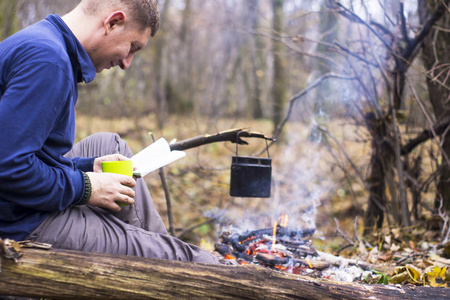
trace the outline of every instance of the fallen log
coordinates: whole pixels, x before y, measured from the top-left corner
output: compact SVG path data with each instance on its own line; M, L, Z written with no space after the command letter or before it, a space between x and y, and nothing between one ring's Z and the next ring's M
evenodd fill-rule
M322 299L450 299L450 290L442 288L348 284L310 278L297 275L284 273L256 266L237 266L201 264L151 259L129 256L124 256L63 250L30 249L22 249L23 254L15 264L13 260L2 257L2 270L0 274L0 295L9 295L26 297L68 299L209 299Z

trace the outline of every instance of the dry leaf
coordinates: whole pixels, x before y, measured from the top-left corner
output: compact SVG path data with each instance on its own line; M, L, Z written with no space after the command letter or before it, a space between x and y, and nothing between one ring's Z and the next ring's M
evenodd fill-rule
M390 277L389 281L392 283L396 284L400 284L407 280L408 280L409 276L407 272L405 271L403 272L398 274L391 277Z
M383 254L382 254L377 257L378 261L380 261L384 262L392 260L393 256L391 251L390 251L388 252L387 252Z
M445 281L446 267L440 268L438 266L434 266L431 271L426 272L428 283L433 287L444 287L448 285Z
M384 239L386 243L390 246L391 244L391 236L390 235L386 235Z
M361 240L359 243L359 251L364 257L368 255L368 252L365 246Z
M393 251L394 252L399 250L400 248L400 246L399 246L394 243L395 244L392 244L390 248L392 252Z
M418 283L420 281L421 275L421 271L413 265L409 264L405 266L406 270L407 271L410 278L410 282L414 283Z
M5 258L12 259L17 263L19 258L22 256L21 248L18 242L10 239L1 240L0 238L0 254L4 256Z

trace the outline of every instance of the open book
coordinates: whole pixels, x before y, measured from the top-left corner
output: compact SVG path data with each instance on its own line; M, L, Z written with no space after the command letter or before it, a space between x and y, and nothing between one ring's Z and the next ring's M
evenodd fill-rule
M155 142L144 149L132 157L131 159L133 163L133 168L136 168L133 172L133 176L142 177L153 171L158 169L174 161L187 155L184 151L173 150L172 152L168 143L164 138L160 138Z

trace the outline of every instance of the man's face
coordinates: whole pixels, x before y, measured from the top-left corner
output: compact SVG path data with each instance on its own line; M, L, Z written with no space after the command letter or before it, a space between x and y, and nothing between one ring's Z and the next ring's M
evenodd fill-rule
M136 26L130 26L126 27L122 25L114 25L102 38L99 42L96 47L92 48L89 54L91 59L95 66L98 73L105 69L109 69L113 67L118 66L124 70L128 69L132 61L134 54L143 48L144 48L147 43L152 29L149 28L143 31L138 30Z

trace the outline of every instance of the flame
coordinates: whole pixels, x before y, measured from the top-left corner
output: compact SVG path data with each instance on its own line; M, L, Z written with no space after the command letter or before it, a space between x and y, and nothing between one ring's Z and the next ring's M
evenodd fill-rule
M309 268L313 269L313 267L309 259L306 259L307 265L308 263Z
M272 248L274 248L276 243L276 234L278 222L274 222L273 231L273 239Z
M224 258L225 259L235 259L237 258L229 254L226 254Z
M282 214L279 218L279 223L281 227L286 227L289 219L288 215L284 213L282 213Z
M277 226L279 225L282 227L286 227L288 222L288 215L283 212L279 218L278 218L276 222L274 222L273 229L273 237L272 248L274 248L276 243L276 238Z

